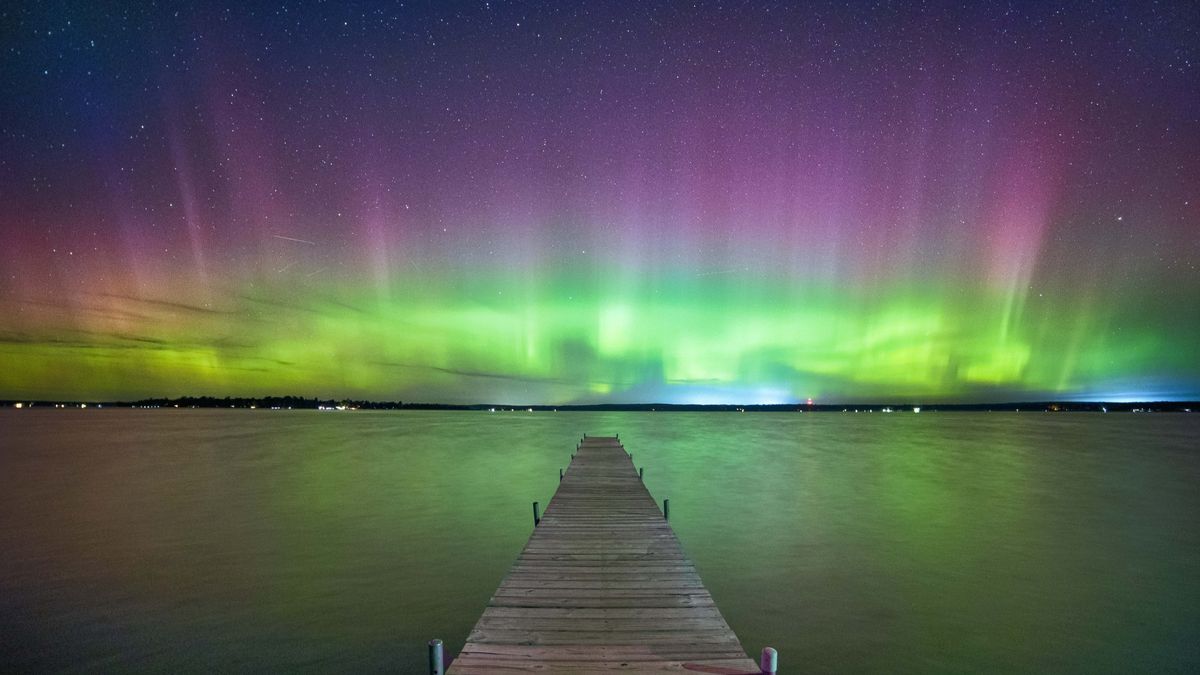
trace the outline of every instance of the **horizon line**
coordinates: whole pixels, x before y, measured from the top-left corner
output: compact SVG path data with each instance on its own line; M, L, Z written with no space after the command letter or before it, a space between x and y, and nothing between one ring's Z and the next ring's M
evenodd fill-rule
M0 406L13 407L17 404L39 406L92 404L119 407L144 407L155 404L177 404L186 400L191 408L198 403L231 402L236 408L241 404L289 401L310 403L315 406L327 403L349 403L357 406L389 409L416 408L435 408L472 410L501 409L551 410L566 409L642 409L651 408L678 409L788 409L822 411L834 409L905 408L1015 408L1019 406L1056 406L1063 409L1091 406L1107 406L1130 407L1147 405L1200 406L1200 399L1156 399L1134 400L1082 399L1038 399L995 401L923 401L918 399L892 400L881 399L822 403L803 401L775 403L741 403L737 402L701 403L648 401L642 402L551 403L497 403L483 402L461 403L391 400L344 397L329 397L286 395L241 396L185 395L172 397L156 396L133 399L69 398L42 399L29 397L0 399Z

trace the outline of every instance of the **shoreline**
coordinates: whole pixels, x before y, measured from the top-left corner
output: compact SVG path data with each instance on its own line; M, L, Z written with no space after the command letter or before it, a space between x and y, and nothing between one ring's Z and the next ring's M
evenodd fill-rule
M953 412L1127 412L1131 413L1158 412L1189 413L1200 410L1200 401L1150 401L1128 402L1094 401L1085 402L1033 401L990 403L924 403L920 402L829 404L670 404L656 403L634 404L583 404L547 405L407 403L399 402L289 397L225 397L144 398L136 401L111 401L78 399L56 400L0 399L0 408L25 409L43 408L220 409L309 410L389 410L503 412L769 412L778 413L904 413Z

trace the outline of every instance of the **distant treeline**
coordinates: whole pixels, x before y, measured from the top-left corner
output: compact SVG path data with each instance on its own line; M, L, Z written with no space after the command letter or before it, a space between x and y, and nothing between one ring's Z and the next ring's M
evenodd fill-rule
M246 408L314 409L344 407L348 408L390 410L401 409L404 403L398 401L375 401L344 399L324 399L295 396L237 397L188 396L177 398L162 398L144 399L132 402L120 402L113 405L119 406L146 407Z
M239 397L186 396L175 398L151 398L134 401L0 401L0 406L59 407L78 407L85 404L111 407L320 409L405 410L529 411L616 411L671 412L883 412L910 413L917 409L921 412L987 411L1109 412L1185 412L1200 411L1200 402L1157 401L1153 402L1066 402L1044 401L966 404L926 404L922 403L884 404L774 404L768 405L630 404L624 403L556 406L542 405L405 403L400 401L376 401L349 399L323 399L294 396Z

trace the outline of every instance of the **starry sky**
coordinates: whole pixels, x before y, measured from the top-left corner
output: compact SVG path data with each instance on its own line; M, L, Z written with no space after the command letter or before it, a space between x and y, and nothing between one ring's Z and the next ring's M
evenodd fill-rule
M1194 2L1056 3L465 2L9 3L0 14L0 398L288 394L414 401L534 403L609 402L743 403L1061 399L1200 399L1200 9Z

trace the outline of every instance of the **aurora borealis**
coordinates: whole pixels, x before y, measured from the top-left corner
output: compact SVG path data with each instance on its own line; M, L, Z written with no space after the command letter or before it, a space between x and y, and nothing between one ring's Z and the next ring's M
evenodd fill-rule
M1200 10L1193 2L1041 3L291 3L191 4L18 3L0 11L0 398L298 394L450 402L573 403L597 402L758 403L900 399L943 401L1200 398Z

